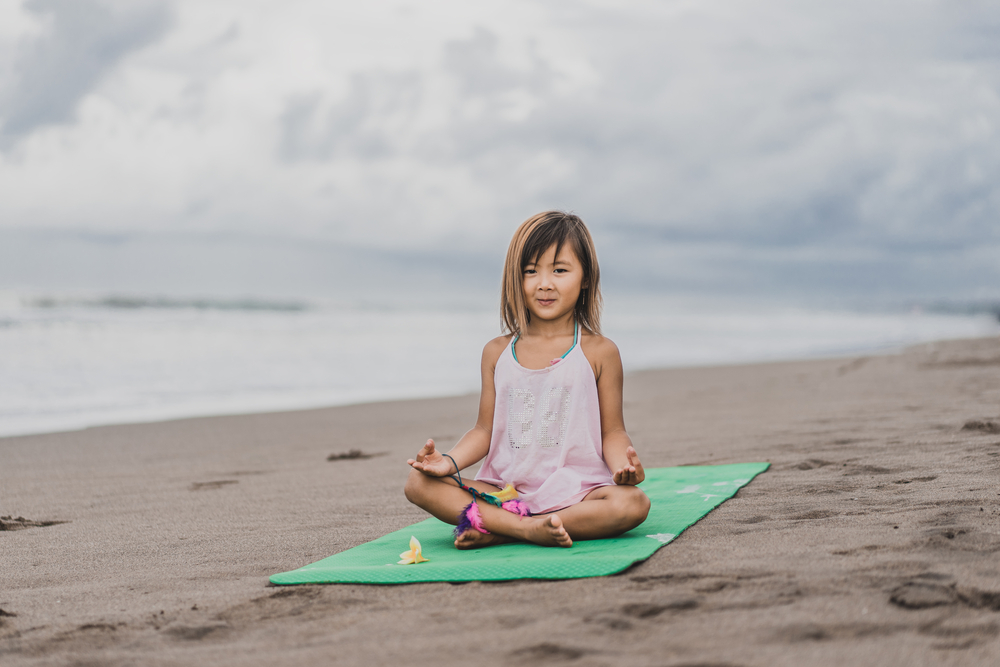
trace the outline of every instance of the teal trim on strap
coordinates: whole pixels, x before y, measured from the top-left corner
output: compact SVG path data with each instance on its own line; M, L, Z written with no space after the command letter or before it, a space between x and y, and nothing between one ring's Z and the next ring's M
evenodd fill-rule
M575 321L574 340L573 344L570 349L565 352L560 358L565 358L576 346L578 342L579 336L579 327L578 322Z
M575 320L574 325L574 340L573 345L559 358L564 358L577 346L579 339L579 324ZM511 343L511 348L513 357L519 364L514 346L519 338L519 334L516 334Z

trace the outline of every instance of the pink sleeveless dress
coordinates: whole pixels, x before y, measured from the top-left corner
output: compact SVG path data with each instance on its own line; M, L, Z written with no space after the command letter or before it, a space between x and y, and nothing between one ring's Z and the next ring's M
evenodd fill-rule
M475 479L503 488L508 483L514 486L533 514L550 512L575 504L596 488L614 484L612 476L603 458L600 415L596 380L591 366L578 343L578 328L574 345L560 361L546 368L536 370L524 368L516 359L513 348L516 335L498 359L495 370L496 401L490 450Z

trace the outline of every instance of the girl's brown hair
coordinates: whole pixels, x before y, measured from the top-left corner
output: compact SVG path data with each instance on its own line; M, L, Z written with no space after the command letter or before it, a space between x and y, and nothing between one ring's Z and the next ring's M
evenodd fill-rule
M523 222L514 234L507 253L502 281L501 310L503 327L506 332L520 334L530 320L530 312L527 307L523 289L523 273L526 266L533 263L552 245L556 245L556 256L567 241L582 265L583 277L581 292L575 307L575 319L586 329L595 334L600 334L600 323L602 304L600 285L600 272L595 247L589 231L581 219L576 215L559 211L547 211L535 215Z

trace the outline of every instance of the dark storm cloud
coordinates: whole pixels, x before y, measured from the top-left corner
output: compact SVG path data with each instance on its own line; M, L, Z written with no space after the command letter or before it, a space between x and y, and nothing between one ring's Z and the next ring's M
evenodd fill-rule
M78 103L126 54L149 44L164 34L170 25L171 13L168 3L151 0L112 4L95 0L28 0L23 7L46 21L47 27L40 36L22 44L14 66L13 82L8 89L0 92L0 140L7 145L41 126L69 122L73 117Z
M541 60L519 71L503 65L497 56L497 38L486 30L445 47L444 68L454 79L461 96L447 125L408 142L394 142L391 137L398 124L377 122L378 109L368 103L362 114L354 96L337 108L343 116L353 109L365 118L364 144L431 162L458 162L481 180L520 194L519 208L542 208L561 201L591 214L598 225L665 242L720 242L764 246L826 245L849 256L859 246L897 250L934 248L945 251L1000 241L1000 139L997 135L997 54L979 36L1000 26L1000 8L979 5L935 25L932 15L894 27L880 43L875 24L833 46L803 44L795 56L768 43L768 34L738 33L730 40L722 39L704 17L691 18L683 30L672 26L672 43L656 43L665 27L618 20L601 25L592 60L601 75L595 85L561 92L551 69ZM520 167L545 151L572 167L566 178L543 178L534 191ZM530 111L517 118L507 114L518 95L530 101ZM705 35L719 43L693 50L689 42ZM985 68L967 70L968 58L987 59ZM460 109L478 104L479 113L464 117ZM343 138L356 132L341 118ZM982 77L978 87L962 79ZM974 47L961 38L969 31Z
M447 121L424 127L417 120L431 97L432 81L416 72L391 77L383 72L357 73L349 95L333 103L321 93L287 104L282 151L285 159L354 159L360 165L397 158L430 168L456 166L473 181L512 195L498 204L513 222L534 211L557 206L579 210L609 243L608 256L641 258L663 282L716 289L725 284L771 289L925 291L963 284L982 290L1000 276L989 264L1000 248L1000 50L989 37L999 35L1000 7L970 2L956 8L931 5L902 18L882 7L862 16L814 16L810 20L839 22L835 28L805 40L796 25L772 25L765 15L757 26L733 27L700 13L669 22L637 21L621 15L590 16L577 36L591 45L588 60L596 73L586 85L565 85L556 68L530 50L517 67L502 59L499 37L484 28L444 46L441 71L456 93L447 103ZM563 170L537 170L538 156L547 156Z
M42 35L21 44L14 86L0 91L0 148L46 124L63 123L58 149L37 141L23 163L0 160L0 189L27 225L72 225L113 229L236 229L434 257L438 248L483 259L503 250L516 223L541 209L562 208L578 211L596 232L609 269L640 266L653 283L719 290L729 288L854 290L1000 289L1000 5L984 0L802 3L796 0L642 3L510 3L501 8L472 3L459 19L434 2L413 9L423 22L382 15L380 6L340 6L313 0L278 5L186 0L175 35L139 58L122 59L163 33L169 23L168 5L31 0L29 10L49 21ZM121 71L123 86L101 88L110 102L70 125L81 99L112 71ZM41 206L35 193L53 177L66 195Z

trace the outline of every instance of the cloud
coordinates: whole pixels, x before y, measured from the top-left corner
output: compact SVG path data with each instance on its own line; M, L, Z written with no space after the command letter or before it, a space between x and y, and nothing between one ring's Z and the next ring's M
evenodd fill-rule
M1000 259L1000 6L983 1L909 3L899 0L804 5L787 0L695 2L469 3L338 5L308 0L250 7L234 0L178 0L170 38L152 43L170 24L167 6L99 5L113 19L86 29L70 28L74 4L50 1L27 6L50 23L44 32L23 39L17 86L8 89L4 132L20 140L18 162L0 156L0 225L99 231L264 234L437 258L441 249L492 258L521 219L553 206L582 213L608 248L602 255L629 264L634 256L660 284L826 285L857 291L859 282L929 289L920 275L937 275L953 289L979 289L997 277L989 258ZM48 82L39 92L23 88L31 77ZM124 57L147 44L141 59Z
M24 8L47 26L43 33L22 43L15 61L12 85L2 92L2 139L8 144L42 126L68 122L72 119L78 102L129 53L151 43L164 34L170 23L170 12L167 3L153 1L118 3L102 2L98 0L26 0Z
M323 93L293 96L289 99L281 118L281 133L280 154L286 160L328 160L335 157L348 155L361 160L376 160L396 151L396 145L417 111L422 91L419 73L414 72L359 74L353 77L348 95L331 108L323 110Z
M461 194L445 182L472 179L484 208L528 211L557 204L588 212L597 224L665 242L736 242L753 245L833 244L849 254L855 246L967 246L1000 241L997 225L1000 141L995 134L998 104L990 52L976 48L975 57L990 64L980 68L951 31L982 31L980 22L953 20L941 27L932 12L902 21L890 13L812 17L790 16L778 27L747 9L733 9L726 19L694 11L659 21L625 12L591 16L576 38L599 48L581 51L597 74L584 85L560 85L560 72L526 45L520 69L501 60L498 35L479 26L470 38L444 44L441 68L435 72L356 72L349 94L332 104L320 91L287 102L281 155L349 164L376 180L400 177L385 165L402 162L425 167L420 177L454 198L455 211L466 210ZM861 29L844 44L837 43L838 32ZM500 193L517 193L513 207L501 200ZM342 199L347 211L363 207ZM831 29L814 25L830 19ZM989 10L978 5L977 18Z

